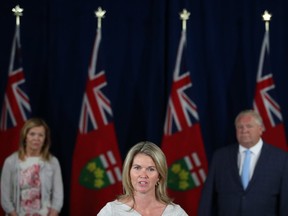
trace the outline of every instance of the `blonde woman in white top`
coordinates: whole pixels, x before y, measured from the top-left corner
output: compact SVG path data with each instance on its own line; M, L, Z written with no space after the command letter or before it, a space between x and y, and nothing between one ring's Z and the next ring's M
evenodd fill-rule
M117 200L107 203L98 214L98 216L110 216L115 215L119 216L123 215L140 216L187 216L188 214L178 205L173 203L171 199L168 196L166 191L167 187L167 174L168 170L165 155L159 147L153 143L147 141L143 141L133 146L129 151L124 162L123 169L122 178L124 193L117 198Z

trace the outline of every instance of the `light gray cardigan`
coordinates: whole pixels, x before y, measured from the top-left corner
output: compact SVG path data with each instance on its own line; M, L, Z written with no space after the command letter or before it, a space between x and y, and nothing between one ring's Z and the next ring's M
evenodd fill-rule
M19 168L20 159L18 157L18 153L15 152L6 159L3 166L1 177L1 203L3 208L6 213L9 213L13 211L19 212L20 208L19 203L20 205L19 173L20 169ZM51 204L51 208L55 209L59 213L63 205L63 201L64 197L63 192L63 184L61 170L58 159L52 155L50 161L45 161L41 167L40 175L41 185L41 202L45 201L50 200Z

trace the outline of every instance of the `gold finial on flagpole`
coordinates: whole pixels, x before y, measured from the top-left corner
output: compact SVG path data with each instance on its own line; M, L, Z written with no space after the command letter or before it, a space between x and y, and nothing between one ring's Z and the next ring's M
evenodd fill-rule
M184 10L180 13L178 14L180 14L180 18L182 21L182 30L186 30L186 23L189 18L190 14L186 9L182 9Z
M270 14L269 13L267 10L265 10L263 16L262 14L263 19L265 22L265 30L268 31L269 31L269 22L271 19L272 15Z
M16 25L19 26L20 24L20 16L24 15L21 13L25 10L22 8L21 9L19 5L15 5L17 6L13 8L12 11L16 17Z
M97 27L100 29L101 27L101 19L106 17L104 16L106 12L104 9L103 11L101 7L98 7L97 11L95 11L95 14L98 19Z

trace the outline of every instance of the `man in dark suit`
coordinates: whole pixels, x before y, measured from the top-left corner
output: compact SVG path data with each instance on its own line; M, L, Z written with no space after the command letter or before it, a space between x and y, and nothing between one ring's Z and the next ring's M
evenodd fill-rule
M262 141L261 137L263 130L263 125L261 117L254 110L246 110L239 113L235 120L236 133L238 144L227 146L215 152L202 193L198 212L198 216L288 216L288 158L287 153L277 148ZM241 177L245 173L244 163L248 165L248 179L243 184ZM248 149L249 156L245 155ZM249 161L246 163L245 156Z

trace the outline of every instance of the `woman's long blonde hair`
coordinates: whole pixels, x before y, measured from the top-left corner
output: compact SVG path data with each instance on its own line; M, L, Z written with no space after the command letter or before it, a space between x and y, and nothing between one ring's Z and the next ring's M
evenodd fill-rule
M50 159L51 155L49 151L51 144L50 130L48 126L45 121L39 118L32 118L27 120L21 130L20 135L19 147L18 154L20 160L25 160L26 150L26 138L28 133L30 129L36 127L43 126L45 131L45 139L40 153L43 160L47 161Z

